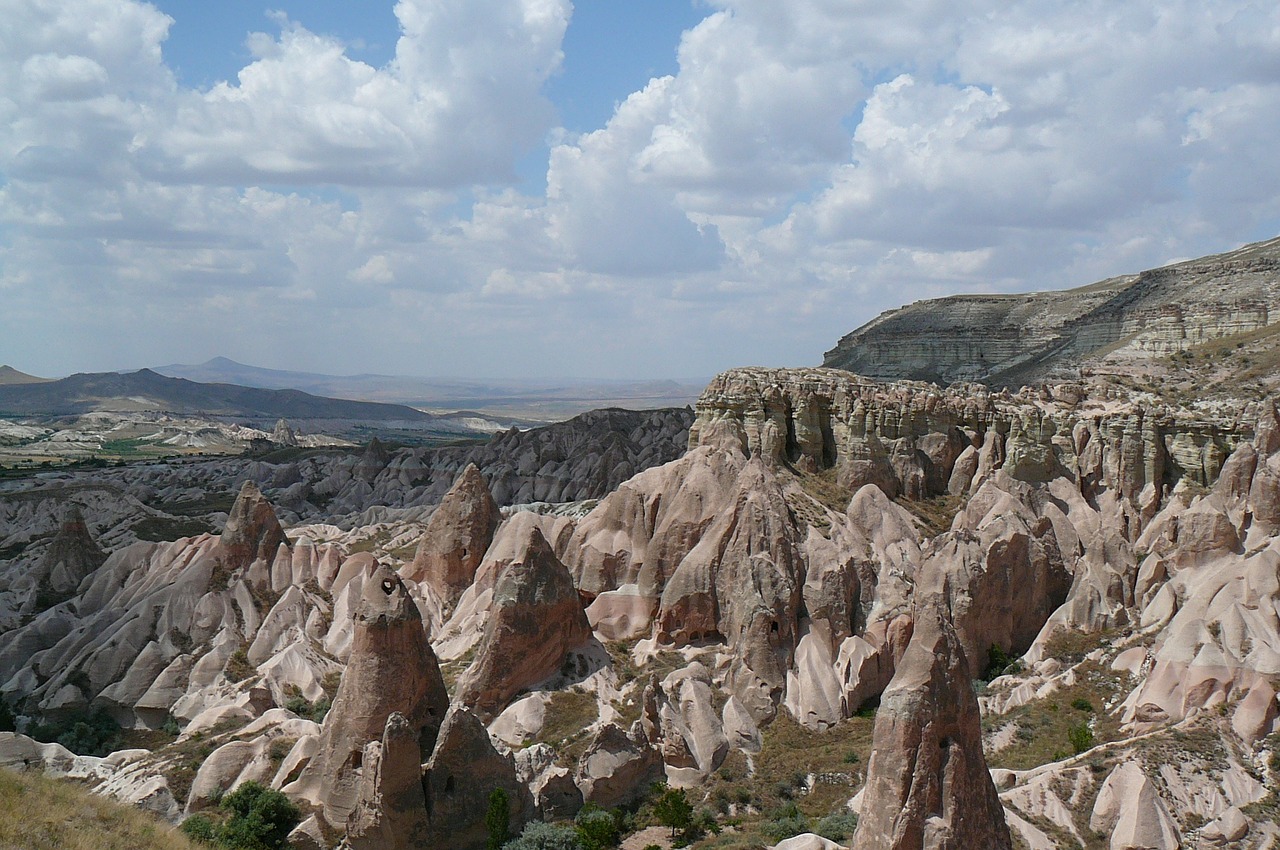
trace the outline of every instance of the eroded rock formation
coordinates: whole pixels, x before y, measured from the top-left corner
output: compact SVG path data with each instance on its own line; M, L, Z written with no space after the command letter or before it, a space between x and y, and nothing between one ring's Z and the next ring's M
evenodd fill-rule
M412 561L402 572L405 578L428 585L450 609L464 591L474 582L476 571L482 561L501 518L498 505L494 501L483 477L475 464L468 464L432 515Z
M432 750L450 701L419 612L402 581L393 570L379 562L365 572L360 599L352 614L355 625L350 654L334 704L325 719L318 749L292 791L316 802L330 826L344 827L359 798L360 771L367 743L383 740L391 713L398 713L416 738L419 764ZM411 748L395 725L389 767L412 756L402 752Z
M916 603L913 635L877 711L872 753L853 850L963 850L970 848L1012 848L1008 827L982 751L982 729L977 701L970 684L969 663L947 616L944 591L945 575L932 571L930 593Z
M486 628L475 659L458 683L458 700L484 718L492 719L517 692L558 673L568 653L591 639L591 631L577 591L568 572L536 526L529 526L518 548L519 555L497 578Z

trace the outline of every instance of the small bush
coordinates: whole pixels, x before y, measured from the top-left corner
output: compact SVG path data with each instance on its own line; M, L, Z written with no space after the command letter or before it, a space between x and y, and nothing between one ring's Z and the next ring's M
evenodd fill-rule
M776 843L799 834L810 831L809 819L799 809L795 803L789 803L770 814L770 819L763 823L760 828L761 833Z
M1089 713L1094 713L1094 708L1091 702L1087 699L1082 697L1073 700L1071 704L1074 709Z
M992 644L989 649L988 656L988 665L982 677L983 680L988 682L1002 675L1011 674L1021 672L1023 668L1020 660L1007 654L1003 648L996 644Z
M519 836L503 845L503 850L583 850L576 830L572 827L550 824L540 821L534 821L527 825Z
M616 814L593 804L588 804L575 816L575 824L578 834L579 842L585 850L603 850L617 845L621 837L621 829Z
M31 737L44 743L58 743L74 753L81 755L104 756L113 751L120 743L121 727L103 707L79 711L52 722L35 724L30 731Z
M216 839L216 826L207 816L199 814L195 814L183 821L179 830L193 840L198 842L213 845Z
M841 810L828 815L819 820L814 830L817 834L829 840L837 842L843 842L852 837L857 827L858 821L857 815L847 810Z
M7 702L0 697L0 732L12 732L16 731L16 719Z
M231 850L282 850L287 847L287 836L301 819L301 811L283 794L253 781L247 781L222 799L219 807L229 815L226 821L214 828L214 844Z
M1068 732L1068 739L1072 747L1073 751L1077 755L1086 751L1092 747L1093 743L1093 735L1088 725L1084 723L1071 726Z

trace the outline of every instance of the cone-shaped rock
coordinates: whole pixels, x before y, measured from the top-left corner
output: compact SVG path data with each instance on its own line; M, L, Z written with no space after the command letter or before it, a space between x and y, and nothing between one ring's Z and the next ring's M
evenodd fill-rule
M1010 833L983 755L979 708L970 683L968 663L941 600L935 595L931 601L922 600L916 605L914 633L877 712L861 816L853 845L854 850L1004 850L1011 847Z
M280 418L275 425L270 439L272 443L280 445L293 447L298 445L297 436L285 418Z
M366 481L373 481L377 476L388 464L390 456L379 440L375 436L370 442L363 454L356 464L354 470L356 476Z
M488 835L484 820L491 792L500 788L507 793L510 834L516 835L533 812L530 793L517 779L514 758L497 752L481 720L461 705L451 709L440 730L438 742L428 764L423 782L430 825L428 841L420 847L454 848L458 850L480 850L486 846Z
M274 557L280 545L287 542L286 536L271 505L253 481L246 480L233 506L221 536L220 545L225 564L232 569L244 567L259 559L270 560Z
M521 554L502 572L496 583L491 611L475 662L468 668L459 684L459 700L483 718L492 718L519 691L545 679L558 671L569 651L584 644L592 634L577 591L566 568L558 559L537 527L530 525L518 549Z
M404 570L405 577L420 583L427 583L450 608L472 582L501 519L499 508L493 498L483 477L475 464L468 464L431 516L425 533L417 548L413 561Z
M366 743L383 740L389 715L399 711L419 739L420 757L432 750L449 701L436 657L430 646L420 614L402 581L392 569L378 562L363 577L362 596L353 614L354 628L351 654L334 702L325 720L317 752L299 779L299 792L320 802L324 819L331 825L342 826L357 803L359 774Z
M371 742L365 748L356 808L348 818L346 845L353 850L402 850L429 846L429 824L424 793L421 752L418 733L403 715L395 712L388 717L381 742Z
M46 576L50 588L60 594L71 593L77 589L84 578L93 572L105 562L106 556L95 542L79 509L72 507L67 514L45 553L42 571Z

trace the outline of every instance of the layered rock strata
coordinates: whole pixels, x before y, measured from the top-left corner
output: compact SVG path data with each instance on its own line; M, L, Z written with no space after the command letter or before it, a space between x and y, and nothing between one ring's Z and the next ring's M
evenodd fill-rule
M1142 361L1163 357L1215 339L1257 331L1280 321L1275 306L1280 300L1280 238L1229 252L1104 281L1071 290L1009 295L963 295L918 302L883 314L842 338L825 356L824 365L886 380L978 381L1006 387L1043 379L1104 358Z

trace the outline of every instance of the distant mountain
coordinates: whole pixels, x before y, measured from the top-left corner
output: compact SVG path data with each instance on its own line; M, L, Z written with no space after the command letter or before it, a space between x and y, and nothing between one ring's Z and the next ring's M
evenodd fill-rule
M148 369L127 373L80 373L57 381L0 385L0 413L50 416L82 414L97 411L132 412L149 411L262 420L285 418L297 420L338 419L348 420L426 422L437 418L407 406L321 397L297 390L278 390L239 386L223 383L203 383L165 376Z
M636 409L681 406L695 402L706 381L682 383L670 380L630 381L551 380L505 380L486 381L365 374L346 376L269 369L243 364L224 357L216 357L204 363L192 365L174 364L154 368L158 374L198 381L226 383L270 389L295 389L329 397L408 404L442 410L467 410L544 420L561 420L588 410L614 406Z
M960 295L918 302L884 313L841 339L825 356L824 365L879 379L920 379L944 384L963 379L1005 387L1079 375L1081 370L1124 375L1170 364L1174 354L1182 358L1214 354L1227 340L1238 353L1242 378L1262 360L1275 361L1276 330L1280 328L1280 237L1229 252L1097 282L1077 289L1008 295Z
M37 377L17 370L7 365L0 365L0 386L26 384L31 384L47 382L52 379Z

